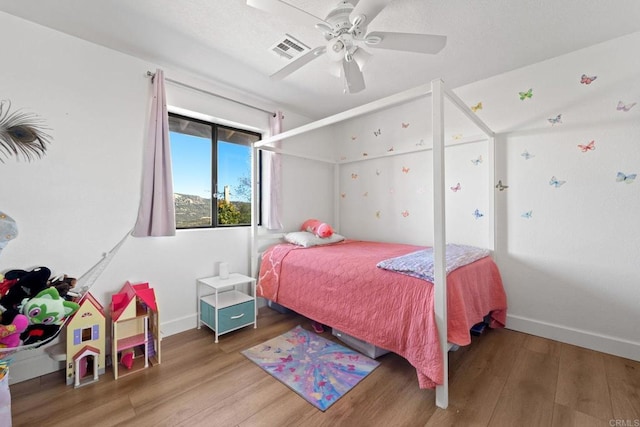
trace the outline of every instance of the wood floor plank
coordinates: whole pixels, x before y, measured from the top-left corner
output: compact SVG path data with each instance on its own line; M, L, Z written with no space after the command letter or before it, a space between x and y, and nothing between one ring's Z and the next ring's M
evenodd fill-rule
M560 356L560 367L555 402L577 411L605 421L613 418L613 414L605 370L604 361L601 353L571 345L563 344Z
M449 409L445 410L438 409L426 426L487 426L492 415L504 386L525 338L524 334L516 334L501 330L490 330L478 338L474 339L471 348L466 355L466 362L457 368L455 377L450 383Z
M560 404L555 403L554 407L552 427L601 427L609 425L608 421L605 421Z
M582 410L579 400L586 397L597 407L611 406L614 420L640 420L640 363L598 353L569 348L562 356L563 344L508 330L487 331L470 345L450 354L450 407L446 410L436 409L434 401L434 390L419 390L415 369L403 358L391 353L380 358L381 365L325 412L320 411L243 356L240 351L286 332L299 324L310 330L309 320L295 314L280 314L266 308L261 310L258 329L249 327L221 336L218 344L214 343L213 332L205 328L191 330L164 338L162 342L162 364L114 381L110 367L98 382L77 389L66 385L63 371L11 385L13 427L41 425L66 427L80 425L154 427L158 426L209 427L244 426L348 426L476 426L484 427L524 425L529 426L591 425L600 419L601 425L608 426L610 422ZM608 394L582 391L576 389L600 384L601 378L594 383L586 379L597 365L598 356L603 361L599 369L606 374ZM583 358L576 369L571 363L574 357ZM554 403L556 395L566 404ZM566 382L560 391L559 378ZM328 331L323 336L335 340Z
M640 362L633 361L628 359L602 354L609 387L614 418L620 420L632 420L640 425Z
M551 425L559 365L558 359L550 355L532 351L526 348L522 347L517 355L517 359L508 377L489 424L493 426L512 426L516 425L547 426Z

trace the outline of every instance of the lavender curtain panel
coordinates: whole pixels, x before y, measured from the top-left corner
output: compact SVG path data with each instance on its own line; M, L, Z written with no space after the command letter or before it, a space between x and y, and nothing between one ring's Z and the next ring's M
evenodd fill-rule
M142 191L137 221L131 235L137 237L164 236L175 236L175 205L174 205L168 117L163 70L157 69L153 81L153 94L149 124L148 135L143 155Z
M268 151L263 151L263 174L265 174L262 193L266 196L263 205L264 224L267 229L272 230L280 230L283 228L281 219L282 205L282 182L281 155ZM280 111L276 111L275 115L270 118L270 135L275 135L281 133L283 116Z

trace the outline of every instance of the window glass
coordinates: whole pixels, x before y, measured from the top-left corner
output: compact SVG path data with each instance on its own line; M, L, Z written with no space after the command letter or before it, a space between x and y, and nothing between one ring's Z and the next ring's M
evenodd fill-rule
M251 143L260 140L259 134L196 120L181 116L170 114L169 121L175 205L176 209L176 228L193 228L250 225L252 212L251 205Z

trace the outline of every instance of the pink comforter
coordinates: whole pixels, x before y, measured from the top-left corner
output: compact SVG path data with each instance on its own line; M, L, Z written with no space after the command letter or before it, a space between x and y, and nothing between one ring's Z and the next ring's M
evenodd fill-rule
M406 254L424 248L410 245L348 240L337 244L304 248L288 244L275 245L264 254L258 284L258 295L276 302L305 316L403 356L417 369L420 388L431 388L443 382L443 364L433 310L433 283L379 268L375 265L382 260ZM451 272L447 277L448 291L448 341L455 344L466 345L471 342L469 329L491 311L492 327L504 326L506 318L506 298L498 268L490 257L486 257Z

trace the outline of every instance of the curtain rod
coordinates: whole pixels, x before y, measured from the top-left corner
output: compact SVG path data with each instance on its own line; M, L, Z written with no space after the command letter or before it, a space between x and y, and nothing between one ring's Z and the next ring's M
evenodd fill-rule
M165 81L206 94L212 96L224 99L247 107L267 113L275 117L276 113L272 111L266 110L234 99L218 94L175 80L165 77ZM155 76L155 72L147 71L146 75L152 78L152 80Z

